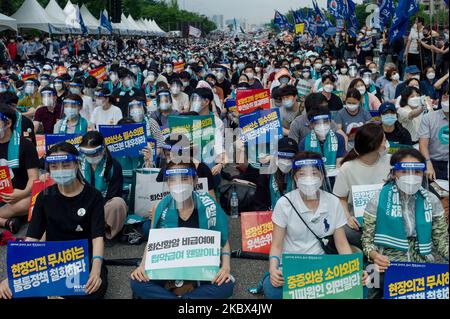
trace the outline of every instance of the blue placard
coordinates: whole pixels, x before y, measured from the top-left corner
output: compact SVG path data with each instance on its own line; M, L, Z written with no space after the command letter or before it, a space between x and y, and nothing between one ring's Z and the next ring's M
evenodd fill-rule
M7 270L10 290L11 289L14 298L58 296L86 295L85 291L85 287L89 277L89 259L88 244L87 240L78 240L74 241L50 242L8 242L7 251Z
M417 263L407 262L391 262L385 274L384 283L384 299L449 299L449 264L443 264Z
M113 157L121 157L125 156L134 157L139 157L141 152L147 145L147 140L145 132L144 124L138 124L106 125L99 125L99 131L103 136L106 144L110 152Z
M247 145L248 143L253 144L260 144L277 143L278 138L282 138L282 127L280 117L279 109L265 109L263 110L257 110L253 112L239 116L239 127L241 130L241 140Z
M225 100L225 107L228 109L232 107L236 107L236 99L230 98L229 98Z
M83 134L46 134L45 137L45 145L46 151L47 153L48 149L52 147L52 146L61 142L67 142L73 145L78 149L78 147L81 142Z

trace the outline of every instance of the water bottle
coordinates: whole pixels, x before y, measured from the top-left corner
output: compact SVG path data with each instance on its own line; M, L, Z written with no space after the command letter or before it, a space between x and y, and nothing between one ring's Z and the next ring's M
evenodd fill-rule
M233 190L231 198L231 218L233 218L234 219L239 217L238 204L238 198L237 194L235 190Z

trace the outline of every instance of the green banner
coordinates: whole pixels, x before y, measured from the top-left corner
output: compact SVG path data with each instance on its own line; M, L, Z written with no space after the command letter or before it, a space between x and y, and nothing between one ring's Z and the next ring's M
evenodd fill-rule
M388 151L389 154L393 154L397 152L399 149L404 148L413 148L413 146L411 145L407 145L394 142L389 142L390 146L389 150Z
M361 253L356 254L342 255L313 255L291 254L282 254L283 275L286 281L283 287L283 299L363 299L362 272L363 262Z

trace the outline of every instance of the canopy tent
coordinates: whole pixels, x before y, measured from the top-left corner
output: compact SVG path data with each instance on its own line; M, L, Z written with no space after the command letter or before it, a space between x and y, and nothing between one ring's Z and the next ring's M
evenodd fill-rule
M59 33L70 33L70 27L66 25L66 15L62 9L56 1L57 0L50 0L45 9L45 11L50 18L52 22L53 22L61 26L61 31L65 31ZM58 32L53 32L56 33Z
M158 32L158 35L165 36L166 34L166 32L159 27L154 20L151 20L150 23L152 25L156 32Z
M128 25L127 20L124 14L122 12L121 18L121 22L119 23L112 23L113 28L113 32L128 35L126 34L130 34L130 30Z
M63 28L63 26L53 23L52 18L50 18L46 12L36 0L25 0L21 7L12 15L12 18L16 20L17 26L18 28L22 28L35 29L49 33L52 32L51 28L54 27L58 28L59 27Z
M134 34L135 34L139 35L143 33L143 30L141 30L134 20L130 14L127 19L129 23L129 25L134 32Z
M2 31L6 29L11 29L15 31L17 31L17 25L16 20L0 13L0 31Z
M66 25L70 28L73 33L81 34L81 27L78 21L77 14L77 7L71 3L71 1L69 0L66 5L63 11L66 16Z
M143 30L146 35L150 35L151 33L151 32L148 27L144 22L142 19L138 19L140 20L136 21L136 24Z
M145 21L148 28L153 35L157 35L159 34L159 30L153 25L149 19Z
M85 4L83 4L80 9L80 12L83 19L84 23L88 29L89 34L98 34L100 25L99 20L96 19L89 11Z

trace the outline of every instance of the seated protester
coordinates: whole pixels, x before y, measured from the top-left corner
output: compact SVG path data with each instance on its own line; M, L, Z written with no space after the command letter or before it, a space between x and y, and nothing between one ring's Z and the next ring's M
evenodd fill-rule
M419 68L415 65L409 65L405 70L404 82L400 83L397 87L395 93L395 98L399 97L403 91L408 85L407 81L410 79L416 79L419 83L420 81L420 74L421 72ZM420 89L419 86L418 89Z
M426 174L428 178L432 181L436 179L441 179L448 180L449 141L448 139L449 117L449 101L448 86L440 102L441 109L425 114L422 119L418 132L419 142L419 147L420 151L425 158L427 167Z
M214 103L217 110L218 108L218 114L220 114L223 107L224 101L224 94L222 88L216 85L217 83L217 78L214 73L210 73L205 76L205 81L199 81L197 88L207 87L206 86L204 82L209 86L209 88L212 90L214 98Z
M335 84L337 80L337 76L336 75L327 73L322 78L322 83L323 89L321 93L326 98L328 105L328 109L331 111L338 111L342 109L343 108L343 104L341 99L335 94L333 92L335 89Z
M389 268L390 262L408 262L431 263L435 262L435 257L432 253L432 246L434 245L437 253L448 261L449 249L448 227L444 215L444 209L439 199L427 189L423 187L426 167L425 158L415 149L401 149L393 155L390 161L392 168L389 178L381 190L369 202L364 213L363 251L368 258L375 263L377 270L383 273ZM382 299L383 292L382 289L368 294Z
M363 108L362 103L362 96L358 90L353 88L348 90L347 93L344 108L337 112L335 117L335 121L338 128L344 131L349 138L349 140L354 140L349 136L353 134L352 133L352 127L359 127L368 122L372 119L370 112Z
M59 119L63 116L63 105L57 102L57 93L55 89L48 87L41 90L42 106L37 109L34 115L33 123L35 132L43 134L53 134L55 125Z
M397 114L397 110L394 104L389 102L381 103L379 110L381 118L382 127L386 138L392 147L396 144L407 146L412 146L413 145L409 131L404 128L398 120Z
M272 161L269 171L265 175L263 171L260 172L260 181L258 182L254 197L255 201L255 210L260 211L268 211L273 209L281 196L292 191L293 187L292 168L292 161L298 151L298 144L294 140L287 137L284 137L278 140L278 150Z
M231 93L231 84L228 78L228 70L225 66L219 65L214 65L215 74L218 82L215 84L223 90L224 98L227 98ZM258 77L258 69L257 71L255 67L256 77ZM262 77L258 79L262 81Z
M292 77L288 69L284 67L281 67L278 72L276 72L274 79L270 86L271 93L276 87L280 88L284 87L288 85L294 85L295 83L295 78ZM246 74L247 78L249 77Z
M177 299L181 297L187 299L226 299L232 296L234 285L234 279L230 273L230 246L228 240L228 227L226 215L218 203L207 193L200 194L194 191L194 187L197 183L197 175L194 163L183 163L177 164L170 162L165 172L165 184L170 193L161 201L157 205L152 214L152 229L174 228L183 227L212 230L221 232L221 268L215 277L211 282L200 281L185 283L190 289L182 289L189 292L179 296L180 292L173 291L173 284L164 280L153 280L147 276L145 269L146 249L145 249L140 265L131 275L131 287L134 298L145 299ZM214 215L208 213L215 210Z
M157 91L156 98L157 106L157 110L150 113L150 118L156 121L160 127L168 127L168 117L171 115L178 115L179 113L173 107L172 98L171 94L169 90L164 89Z
M194 90L194 88L195 87L191 86L190 79L191 81L191 76L188 72L184 71L179 74L180 79L182 83L182 92L186 93L189 97L190 97Z
M422 98L419 90L415 87L411 87L407 86L401 95L400 106L397 110L398 117L398 121L410 132L413 144L418 143L418 130L425 110L432 111L422 104Z
M117 64L112 64L109 71L109 80L110 80L107 87L105 88L108 88L110 92L114 92L116 90L121 88L122 87L122 83L120 80L118 75L119 67Z
M143 83L142 88L144 90L146 98L148 99L152 99L156 97L156 85L158 78L158 73L156 69L149 69L147 73L147 75Z
M142 71L139 66L136 62L131 62L129 65L129 70L134 74L136 79L135 83L135 87L140 89L143 84L144 78L143 80L143 75Z
M68 90L65 84L65 80L64 77L69 75L66 74L64 75L62 75L55 78L53 82L54 89L56 90L57 94L56 93L57 100L57 104L62 105L62 102L67 94L68 94Z
M325 107L320 106L310 110L308 113L308 118L311 131L299 144L299 151L309 151L321 154L327 173L340 167L342 160L346 154L345 141L342 135L331 130L331 118L330 111Z
M260 81L260 80L255 77L256 73L254 66L252 64L248 64L244 67L243 72L248 78L249 80L248 84L249 82L250 89L262 89L263 87Z
M82 156L80 160L80 170L86 182L93 187L100 191L104 199L105 220L106 228L105 238L112 239L122 230L127 213L127 206L122 197L123 187L123 178L122 169L120 165L111 155L105 144L103 136L98 131L90 131L83 136L79 149Z
M4 200L0 205L0 227L6 228L14 234L18 232L20 228L21 220L17 217L27 215L30 202L31 191L34 180L38 178L38 172L39 162L35 146L27 139L21 137L19 131L15 129L17 121L16 112L10 106L0 103L0 162L6 162L9 167L12 180L13 193L0 193L0 197Z
M390 170L389 157L387 154L389 146L382 129L378 124L372 123L368 123L357 130L355 138L355 144L353 149L343 159L339 174L337 175L333 190L333 193L339 198L347 219L347 224L344 228L346 233L347 238L351 245L361 248L361 226L358 221L354 216L353 207L352 186L357 185L379 184L385 182Z
M379 99L373 94L367 91L367 87L365 83L362 78L358 78L353 80L350 84L348 89L357 89L360 93L362 97L362 106L365 110L369 111L374 110L374 111L378 110L379 107L381 103Z
M122 85L121 87L112 92L112 103L120 108L122 112L122 116L125 117L129 114L128 105L130 101L133 97L139 96L140 97L145 98L145 94L143 90L135 87L135 75L131 71L121 66L118 70L118 75Z
M400 75L398 70L397 67L392 67L387 71L386 75L386 79L387 81L383 88L383 98L385 102L389 102L394 103L396 98L395 94L397 86L401 83L400 79Z
M314 84L314 80L311 77L311 71L309 67L302 67L300 64L296 67L301 71L295 85L296 89L297 89L298 95L300 98L304 98L310 94Z
M88 295L80 296L65 296L66 299L102 299L107 291L107 269L103 261L104 247L104 237L105 232L103 200L101 194L89 184L85 184L80 172L77 157L79 153L73 145L63 142L53 146L47 151L46 162L51 177L56 183L38 195L34 206L32 218L27 231L25 242L39 242L45 234L45 240L51 242L77 240L88 240L90 265L86 265L91 269L85 291ZM0 285L0 297L13 298L6 278Z
M431 99L434 100L438 100L439 98L439 94L434 85L437 82L435 69L431 66L426 68L424 74L426 79L422 80L420 83L420 88L423 95L427 96Z
M25 96L19 100L17 109L22 113L22 115L27 117L32 120L36 110L42 105L42 102L40 93L38 90L40 83L37 79L29 79L24 81L24 92Z
M140 123L144 124L145 132L147 138L152 138L156 140L158 149L158 155L160 154L161 148L164 141L162 133L160 127L156 121L147 114L147 109L145 105L145 99L139 97L131 99L128 107L130 112L129 117L136 123Z
M0 102L10 106L15 111L17 119L14 130L19 132L20 136L28 139L36 146L36 139L34 131L34 126L32 122L29 118L25 117L16 109L18 101L17 95L11 92L4 92L0 94Z
M94 105L92 97L87 95L86 92L87 88L85 88L84 83L82 78L76 77L70 82L69 87L69 92L65 99L67 99L69 95L79 95L83 102L81 110L80 108L80 113L81 117L82 117L88 121L90 121L91 115L94 109Z
M375 84L373 78L374 75L370 69L366 68L362 68L360 71L360 76L366 86L367 92L375 96L378 100L379 103L380 102L382 98L381 89L377 88Z
M297 143L301 141L310 133L311 129L309 125L309 121L306 113L317 106L320 106L328 108L328 104L326 99L324 95L320 93L310 93L305 99L304 110L302 114L294 119L294 120L291 124L289 133L288 137L296 141ZM338 130L336 124L332 119L331 124L331 128L334 132Z
M282 106L279 110L280 112L280 116L282 127L283 135L288 137L290 130L291 124L300 114L300 106L297 100L298 93L296 88L292 85L288 85L278 90L278 94L282 101Z
M111 95L109 89L104 88L96 91L94 101L96 106L91 116L91 121L94 128L98 130L100 125L116 125L122 118L122 114L121 109L111 103Z
M338 91L342 91L344 95L347 94L347 90L349 85L351 81L349 74L348 75L349 68L348 64L341 60L338 60L336 64L336 71L338 78L338 79L336 83L336 90Z
M180 79L178 78L174 78L170 84L170 88L172 97L173 105L173 109L176 110L181 113L188 112L190 108L189 101L189 95L183 92L182 89L182 83Z
M347 240L344 229L346 218L338 199L327 189L326 174L320 154L312 152L299 152L293 160L293 173L291 178L295 181L296 188L279 199L273 211L272 220L274 225L273 238L270 251L269 264L269 275L264 279L263 286L265 297L269 299L282 299L282 287L285 283L281 267L282 254L302 254L321 255L326 253L317 237L324 238L331 236L334 240L336 248L339 254L351 254L352 250Z
M164 73L161 74L167 79L168 83L171 83L172 80L179 77L178 73L175 73L174 70L174 64L171 62L166 62L168 63L164 63Z
M64 117L55 124L54 129L54 134L85 134L88 130L89 122L81 115L81 111L83 107L83 99L79 95L75 94L69 94L63 102Z

